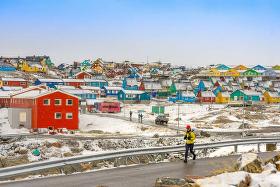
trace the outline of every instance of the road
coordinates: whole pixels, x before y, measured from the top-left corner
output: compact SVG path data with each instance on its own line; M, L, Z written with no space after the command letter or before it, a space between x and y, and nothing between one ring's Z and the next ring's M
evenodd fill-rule
M92 172L82 173L65 176L57 176L45 178L39 178L37 179L20 181L8 183L0 183L0 187L47 187L51 186L68 187L92 187L100 185L108 187L152 187L157 177L169 176L170 177L184 177L188 175L195 176L207 176L212 174L216 170L230 167L237 160L238 156L226 156L228 157L209 158L201 159L194 161L190 160L188 164L181 162L183 161L154 164L134 166L113 169L103 170ZM265 160L270 158L279 153L280 152L273 152L269 153L263 153L259 154L261 158Z

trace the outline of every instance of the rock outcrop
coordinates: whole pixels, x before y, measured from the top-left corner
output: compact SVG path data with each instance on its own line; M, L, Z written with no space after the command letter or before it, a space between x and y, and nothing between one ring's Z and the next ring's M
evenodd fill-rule
M247 153L247 154L240 155L242 156L237 160L236 166L235 164L235 169L241 171L245 171L249 173L261 173L263 170L263 166L262 161L258 155L254 153Z

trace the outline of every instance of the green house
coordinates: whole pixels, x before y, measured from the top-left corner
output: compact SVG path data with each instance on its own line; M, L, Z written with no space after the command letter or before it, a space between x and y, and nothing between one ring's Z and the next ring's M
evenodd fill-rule
M249 69L245 71L245 73L244 71L242 75L244 76L248 76L246 77L250 76L254 77L255 76L260 76L261 74L256 71L252 69Z
M261 93L250 90L237 90L233 92L230 95L230 100L233 101L246 101L244 102L250 101L257 102L261 100Z

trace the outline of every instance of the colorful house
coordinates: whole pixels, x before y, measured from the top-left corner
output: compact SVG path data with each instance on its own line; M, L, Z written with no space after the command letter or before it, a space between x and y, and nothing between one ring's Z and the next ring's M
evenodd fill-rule
M102 59L98 58L98 59L94 61L91 68L94 73L97 74L102 74L104 70L103 67L103 63Z
M84 79L85 83L86 86L90 86L102 88L105 86L108 86L108 82L106 80L100 79Z
M38 62L28 62L25 60L21 61L20 61L18 65L18 69L25 72L30 72L34 73L39 72L46 73L47 71L47 66L45 65L40 64L40 62L36 63Z
M2 80L1 81L0 85L14 87L21 87L25 88L28 87L28 81L24 79L20 78L9 78L4 77L0 79Z
M214 68L211 68L207 74L209 74L207 75L211 77L214 76L215 77L216 76L217 77L221 76L221 72L218 70Z
M56 88L57 85L64 85L64 83L62 79L37 79L34 83L34 85L45 85L51 88Z
M83 79L62 79L64 83L65 86L73 86L77 88L80 88L80 86L85 86L86 83L85 82Z
M140 85L139 84L137 80L135 79L137 78L124 78L122 88L126 90L138 90Z
M86 71L91 68L92 65L91 64L90 60L83 60L85 61L81 62L80 67L81 71Z
M200 81L198 85L195 90L196 92L201 91L205 91L210 89L211 87L212 89L213 83L212 85L211 81L200 80Z
M99 97L100 97L101 93L101 88L100 87L86 86L80 86L81 89L85 90L89 90L94 93Z
M197 95L198 101L201 103L214 103L215 101L215 99L216 97L212 91L199 91Z
M183 91L185 92L178 93L178 100L188 103L195 103L197 99L194 93L190 91Z
M81 101L85 101L87 99L96 99L96 96L97 94L89 90L77 89L65 89L61 90L63 91L70 94L77 96Z
M262 74L262 76L267 77L274 78L278 76L277 72L275 70L271 69L269 69L265 70Z
M261 100L261 93L253 91L247 90L241 91L243 90L237 90L232 93L231 92L230 99L232 101L246 101L244 102L250 101L257 102Z
M76 73L74 77L77 79L91 79L92 77L92 75L90 73L86 72L78 72L77 75Z
M215 102L221 104L225 103L229 103L230 101L230 93L228 92L219 92L216 97L216 98Z
M266 70L266 68L265 67L260 65L257 65L252 68L250 68L257 71L258 70Z
M0 71L3 72L1 71L8 72L16 71L16 68L12 65L8 63L0 62Z
M239 65L233 68L234 69L240 71L244 71L248 69L246 66L242 65Z
M230 69L223 73L225 74L222 75L226 76L231 77L239 77L240 75L240 74L236 69L232 68L233 69Z
M253 69L249 69L242 73L242 76L250 77L254 77L262 75L255 70Z
M280 94L279 96L278 92L273 92L265 91L263 95L264 95L264 101L269 104L272 103L280 103Z
M231 68L223 64L221 64L217 66L216 69L219 70L229 70Z
M118 100L123 102L126 103L150 103L150 95L146 92L138 90L125 90L123 89L119 91L118 96Z
M216 96L217 96L219 92L223 91L222 87L220 86L215 87L213 88L213 92L215 95Z
M280 65L276 65L271 68L274 70L280 70Z
M103 87L105 92L106 97L118 97L118 94L121 89L122 91L122 87L110 86L105 86Z
M42 128L55 129L60 129L64 128L72 130L78 129L79 119L79 104L78 97L72 95L58 90L54 91L46 90L29 90L29 91L21 93L16 94L11 97L10 107L12 107L8 109L8 117L10 124L12 128L18 128L22 127L30 129L38 129Z

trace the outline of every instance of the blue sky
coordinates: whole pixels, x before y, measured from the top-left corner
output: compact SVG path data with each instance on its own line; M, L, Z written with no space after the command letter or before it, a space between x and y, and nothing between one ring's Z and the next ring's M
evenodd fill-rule
M271 65L280 64L280 1L274 0L0 0L0 40L1 44L0 55L5 56L45 55L50 55L56 63L71 62L75 60L92 59L100 57L104 59L117 61L128 60L142 62L159 60L176 64L183 64L189 66L204 65L216 63L235 64L258 64Z

